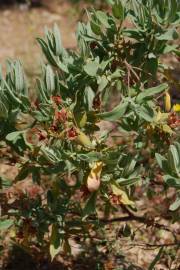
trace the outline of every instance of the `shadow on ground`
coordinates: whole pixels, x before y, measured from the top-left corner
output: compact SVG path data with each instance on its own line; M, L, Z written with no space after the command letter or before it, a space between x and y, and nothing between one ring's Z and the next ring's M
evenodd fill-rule
M89 254L82 253L75 258L69 257L65 258L63 257L64 262L56 261L52 263L47 259L42 259L37 262L35 258L32 257L23 250L17 246L13 246L10 252L7 260L5 264L3 265L2 270L72 270L129 270L144 270L137 266L126 261L123 256L117 256L116 258L112 257L112 259L110 254L106 254L106 255L96 251L95 254L95 248L92 248Z

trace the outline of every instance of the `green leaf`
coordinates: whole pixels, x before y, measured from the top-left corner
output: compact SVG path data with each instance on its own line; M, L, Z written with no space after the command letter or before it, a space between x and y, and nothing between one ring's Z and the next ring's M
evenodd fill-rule
M160 259L163 253L164 247L161 247L158 252L154 259L151 263L149 267L148 266L148 270L153 270L156 268L154 268L157 263Z
M95 23L97 22L91 21L90 24L92 30L96 35L100 35L101 33L101 26L100 28L99 24Z
M178 153L179 161L179 167L180 165L180 143L176 142L174 144Z
M18 139L19 136L23 134L23 132L21 131L17 131L9 133L6 137L6 140L14 142Z
M124 169L123 172L123 177L128 177L131 173L132 175L132 173L134 169L136 164L136 160L135 159L129 160L128 158L127 164Z
M152 110L149 106L145 105L143 106L141 106L136 109L136 112L140 118L142 118L147 121L150 122L152 122L154 119L154 113L153 108Z
M0 231L3 231L9 229L14 223L14 221L9 219L5 219L7 220L0 220Z
M24 79L23 74L22 67L19 61L18 60L15 64L15 85L16 89L18 92L22 92L22 91L24 87Z
M16 96L13 91L10 87L6 81L7 80L3 80L3 84L4 82L6 89L7 87L7 92L8 98L9 96L11 100L12 99L14 105L17 105L22 104L21 100L17 97Z
M164 83L165 84L162 84L158 86L146 89L136 97L136 101L139 103L143 101L145 99L151 98L151 97L164 91L168 88L168 84Z
M154 57L147 59L145 64L144 67L146 71L147 72L151 73L154 77L155 76L157 72L158 66L158 58Z
M161 169L163 169L163 162L166 162L167 161L163 156L158 153L155 154L155 155L157 162Z
M169 29L167 32L161 35L156 37L156 39L161 40L167 41L166 40L168 41L171 40L178 39L179 36L176 30L174 29Z
M89 163L92 162L98 161L102 159L102 154L98 152L97 152L92 151L86 154L82 153L83 154L79 154L77 155L79 159L85 161Z
M99 85L98 89L100 93L106 86L107 86L109 81L107 79L105 75L103 75L100 79Z
M8 111L5 105L6 104L3 104L0 100L0 118L7 118L8 116Z
M118 19L124 20L124 8L120 0L115 0L115 2L113 6L112 7L112 12L114 17Z
M52 229L50 240L50 249L49 249L51 257L51 259L52 261L59 252L60 252L61 248L61 244L60 237L58 232L58 228L56 224L53 224Z
M25 165L20 171L16 177L15 180L18 181L24 180L28 175L30 171L30 167L29 169L28 165L25 164Z
M89 215L95 212L96 210L96 206L97 192L93 192L90 196L90 197L86 203L86 204L83 210L83 215L84 217Z
M176 49L175 48L173 52L179 57L180 57L180 50Z
M88 111L92 110L93 102L95 95L95 94L91 87L89 86L88 85L85 89L84 94L84 103Z
M176 51L177 45L176 44L172 45L166 44L165 49L164 47L163 52L164 54L169 53Z
M138 29L130 29L126 28L128 29L124 29L123 32L124 35L139 41L143 40L144 36L144 33Z
M124 179L126 178L120 178L115 180L116 182L117 183L118 183L120 187L130 186L135 184L140 181L140 178L138 177L133 177L135 178L130 178Z
M54 31L55 44L56 56L60 56L62 53L62 43L59 29L56 23L54 26L53 33Z
M93 77L96 76L97 72L99 67L97 62L93 61L88 62L84 67L84 70L88 75Z
M47 89L51 94L55 89L55 85L54 74L52 69L50 65L47 65L46 70L46 85Z
M106 27L109 28L110 26L108 20L108 16L106 15L107 14L101 11L97 11L96 14L97 19Z
M98 117L103 120L112 121L116 121L120 119L125 113L127 109L129 103L127 102L122 102L117 106L112 110L113 111L101 113L97 114Z
M169 208L170 211L174 211L178 210L178 209L180 206L180 197L177 197L175 201L175 202L172 203Z
M170 166L170 167L172 170L173 171L178 175L179 175L180 169L179 162L180 156L179 158L178 152L175 146L174 145L170 145L168 153L168 162Z
M60 161L56 155L53 149L43 146L42 148L41 146L41 151L43 155L43 156L46 160L52 164L54 164L58 162L59 161Z
M3 177L0 176L0 189L6 189L10 187L11 185L12 187L12 181Z
M180 178L177 178L170 175L164 175L163 178L166 183L169 187L173 187L179 189L180 189Z

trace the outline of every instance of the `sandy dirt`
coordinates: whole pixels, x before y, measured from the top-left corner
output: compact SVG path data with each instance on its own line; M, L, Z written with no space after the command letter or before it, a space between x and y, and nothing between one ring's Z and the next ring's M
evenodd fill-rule
M36 37L43 36L45 26L52 27L56 22L60 29L64 47L74 47L76 44L75 36L75 32L77 21L77 15L79 11L77 11L75 5L73 8L65 1L52 1L45 1L45 6L38 8L34 8L27 10L25 6L9 8L4 8L0 7L0 63L5 67L5 62L7 58L16 59L20 59L25 67L25 69L28 75L31 76L39 72L41 53L40 49L36 41Z

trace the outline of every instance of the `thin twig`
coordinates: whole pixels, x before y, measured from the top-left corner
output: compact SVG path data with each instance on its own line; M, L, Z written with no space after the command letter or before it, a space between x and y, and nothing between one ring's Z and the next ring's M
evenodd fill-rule
M173 231L168 227L162 224L156 222L155 223L153 219L142 216L136 215L130 211L130 210L125 207L123 207L128 213L128 215L126 216L117 217L109 219L100 219L101 222L105 224L108 224L116 222L136 221L140 223L143 223L148 226L154 227L158 229L162 229L171 232L173 235L178 234L174 231Z
M179 246L180 244L180 242L173 242L175 243L161 244L156 244L142 243L137 243L133 245L134 244L124 244L128 246L142 247L157 248L164 247Z

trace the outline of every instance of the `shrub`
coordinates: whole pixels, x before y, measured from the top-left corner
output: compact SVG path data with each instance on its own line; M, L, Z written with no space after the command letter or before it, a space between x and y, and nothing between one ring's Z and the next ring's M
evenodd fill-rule
M179 56L178 46L171 42L179 37L176 28L179 21L179 1L135 0L137 1L111 1L112 12L108 13L92 10L88 12L89 22L78 24L77 34L78 50L72 51L63 48L59 31L56 24L52 30L45 29L45 38L37 39L48 62L42 66L42 77L37 79L36 98L31 99L22 66L19 61L8 61L6 76L0 75L0 132L1 148L9 146L14 156L14 162L19 170L11 188L7 190L8 204L0 225L2 229L15 228L17 242L30 250L35 243L42 251L48 248L52 259L63 249L70 253L69 239L74 235L87 239L95 231L112 221L122 221L116 217L121 206L133 218L136 210L136 185L143 186L148 194L150 183L159 181L167 191L172 186L176 191L176 200L169 203L172 220L176 220L176 215L180 202L179 194L180 178L179 105L172 106L169 90L173 82L169 80L170 68L161 62L160 56L169 53ZM155 220L141 217L141 222L155 226ZM111 123L110 128L103 128L106 123ZM32 180L33 184L26 186L27 182ZM2 178L2 189L6 182ZM28 178L25 182L18 182ZM162 104L163 97L166 101Z

